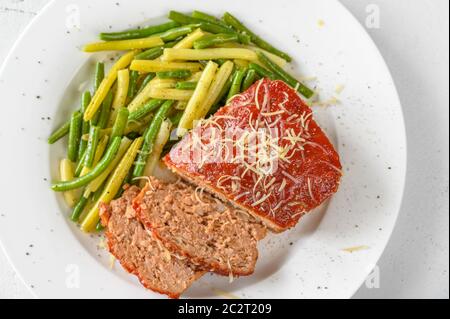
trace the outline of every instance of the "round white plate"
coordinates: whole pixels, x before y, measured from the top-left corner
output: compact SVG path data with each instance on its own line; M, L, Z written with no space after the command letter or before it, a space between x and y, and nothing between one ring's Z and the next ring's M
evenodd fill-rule
M400 103L390 74L379 52L362 27L337 1L250 0L246 1L106 0L58 0L50 3L26 30L14 47L5 63L0 76L0 92L3 114L0 118L1 171L0 236L5 251L24 282L37 297L74 297L151 298L162 297L142 288L134 276L126 274L118 264L111 268L108 254L97 246L99 237L83 235L67 218L69 211L59 195L49 189L52 180L57 179L57 162L65 153L65 144L61 142L51 147L45 142L51 131L65 120L79 102L79 91L89 84L94 61L109 56L104 54L88 55L80 51L80 46L96 39L98 33L108 29L118 30L147 23L160 22L170 9L185 11L198 9L217 14L227 11L233 12L251 28L294 57L296 72L305 76L315 76L324 100L336 95L341 102L338 106L314 108L317 119L332 139L341 154L345 174L339 191L330 202L302 220L297 228L278 236L272 235L260 244L260 257L254 275L229 283L228 278L207 274L190 288L185 296L189 298L227 297L256 298L350 298L374 267L390 236L401 204L406 166L406 144ZM335 90L343 85L344 89L339 95ZM345 249L360 247L351 253Z

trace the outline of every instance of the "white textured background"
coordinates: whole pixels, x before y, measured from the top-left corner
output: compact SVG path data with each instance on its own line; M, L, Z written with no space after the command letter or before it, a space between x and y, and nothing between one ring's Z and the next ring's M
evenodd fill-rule
M405 196L399 220L391 240L379 263L381 278L381 287L377 289L368 289L363 286L356 294L355 298L449 298L449 73L449 4L448 0L340 0L364 25L367 14L366 9L369 4L379 5L381 12L381 28L368 30L389 65L401 97L406 124L408 139L408 170ZM0 0L0 63L2 63L12 45L23 29L49 0ZM0 250L0 298L26 298L31 296L17 276Z

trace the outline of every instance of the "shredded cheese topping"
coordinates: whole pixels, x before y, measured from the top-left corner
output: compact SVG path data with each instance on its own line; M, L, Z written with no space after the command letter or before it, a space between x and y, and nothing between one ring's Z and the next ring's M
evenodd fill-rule
M257 84L253 95L247 98L243 95L238 95L233 98L231 107L242 109L242 116L218 115L199 121L196 131L210 134L203 137L199 134L192 133L183 148L183 152L190 148L200 152L201 156L196 164L200 168L211 162L216 162L219 158L231 164L239 164L236 176L224 175L216 180L210 182L214 188L227 192L231 192L235 201L242 200L242 204L254 207L259 206L261 211L265 211L276 219L279 210L289 206L290 219L303 215L308 205L300 201L290 202L284 199L289 197L287 190L300 185L307 187L304 191L312 202L317 202L314 193L314 185L312 177L302 178L297 178L291 175L286 165L292 165L292 159L300 154L298 161L305 161L307 147L319 149L326 154L328 149L311 140L313 132L309 132L313 114L307 110L301 113L290 112L286 107L289 100L289 94L283 91L283 99L273 104L269 88L264 80L260 80ZM198 202L205 203L202 199L203 189L198 187L194 195ZM253 180L252 186L242 185L241 181L248 176ZM279 201L273 203L268 200L274 192L278 192ZM322 162L342 174L341 170L328 162ZM248 104L252 104L260 111L256 113L251 108L247 108ZM278 168L281 172L282 177L274 174ZM301 85L297 82L296 89Z

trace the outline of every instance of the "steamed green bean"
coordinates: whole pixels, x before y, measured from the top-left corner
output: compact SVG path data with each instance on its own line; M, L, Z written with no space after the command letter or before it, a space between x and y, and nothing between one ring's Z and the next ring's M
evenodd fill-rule
M86 154L84 157L84 161L83 166L90 168L93 166L94 162L95 154L98 144L100 136L100 127L96 126L91 126L89 134L89 138L86 150Z
M70 130L70 120L69 120L52 133L50 137L48 138L48 142L49 144L53 144L68 134Z
M97 177L104 172L115 157L119 149L121 141L121 137L116 137L108 148L105 154L98 164L89 172L85 175L81 177L76 178L70 181L57 182L52 185L52 189L57 192L64 192L66 191L80 188L86 185Z
M121 32L103 33L100 34L100 39L106 41L125 40L142 38L170 30L180 25L176 22L170 21L172 22L167 22L159 25L151 26L145 28L135 29Z
M163 122L172 106L174 102L170 100L165 102L160 108L153 119L150 125L144 134L144 141L142 147L140 151L133 171L133 178L141 177L144 172L145 167L148 157L152 151L154 142Z
M76 162L78 158L78 149L80 145L81 136L82 122L83 120L82 115L80 111L75 111L72 115L70 123L69 137L68 148L68 159L72 161L72 162Z
M137 121L143 118L161 106L164 101L165 100L156 99L152 99L145 104L129 114L128 121Z
M290 75L275 63L271 60L262 52L258 52L258 56L260 61L261 62L280 79L284 81L288 84L294 88L306 98L310 98L314 95L314 91L310 89Z
M236 30L236 31L250 36L252 42L262 49L263 49L276 55L281 57L289 62L293 59L287 54L277 49L254 33L243 24L237 18L230 14L231 13L226 12L223 17L223 20L230 26Z

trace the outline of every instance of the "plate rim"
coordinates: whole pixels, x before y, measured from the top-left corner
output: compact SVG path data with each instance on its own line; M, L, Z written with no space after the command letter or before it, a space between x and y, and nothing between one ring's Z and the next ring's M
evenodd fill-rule
M392 239L392 235L396 227L403 203L406 183L406 175L408 167L408 140L402 103L397 86L390 68L376 43L372 37L362 24L348 8L338 0L333 0L347 15L353 22L354 24L358 25L359 33L363 34L382 63L387 72L389 82L392 84L393 92L395 92L395 99L399 107L399 120L401 120L402 129L401 130L402 133L400 137L403 143L402 156L404 160L401 177L401 190L399 187L400 199L395 210L395 215L392 219L392 226L387 235L382 249L375 255L376 262L378 262L386 250L387 246ZM42 16L46 14L56 2L56 0L50 0L41 8L36 16L31 19L31 20L22 31L8 51L0 68L0 77L1 79L8 64L12 61L14 53L25 36L34 25L40 21ZM39 298L38 294L32 289L16 266L6 248L0 234L0 246L8 262L21 282L31 294L33 298ZM352 298L364 283L364 279L354 290L349 298ZM372 270L367 268L365 278L369 275Z

